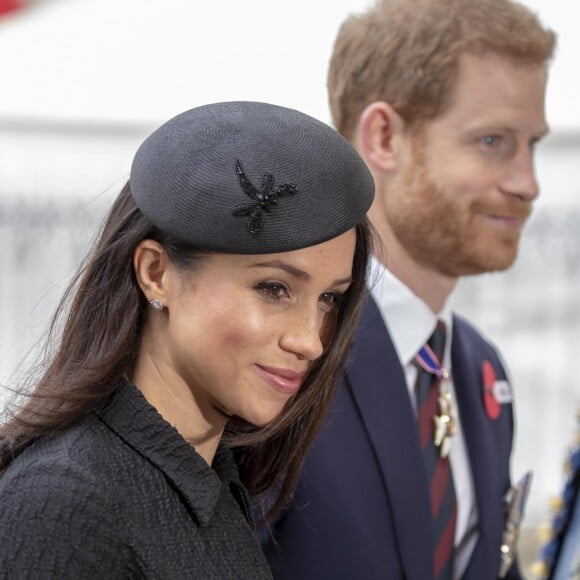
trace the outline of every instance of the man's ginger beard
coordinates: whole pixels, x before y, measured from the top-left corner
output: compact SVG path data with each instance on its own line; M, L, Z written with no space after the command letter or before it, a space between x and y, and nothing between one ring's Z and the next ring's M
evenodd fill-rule
M406 251L418 263L453 278L487 272L504 270L511 266L516 258L520 236L518 231L497 228L485 221L480 214L507 215L526 219L531 211L531 203L502 195L501 201L488 202L489 192L483 191L481 195L468 201L462 198L462 192L444 195L443 188L435 184L425 163L425 144L423 135L418 132L413 137L413 152L415 163L405 168L402 175L391 184L385 200L388 221L395 236Z

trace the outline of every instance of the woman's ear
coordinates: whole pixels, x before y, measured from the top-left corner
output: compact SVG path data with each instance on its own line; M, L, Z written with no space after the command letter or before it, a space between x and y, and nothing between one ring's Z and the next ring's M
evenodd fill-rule
M155 300L159 300L162 304L167 305L167 283L168 279L167 272L169 264L169 259L166 252L163 247L159 242L149 239L145 239L140 242L135 249L133 255L133 266L138 284L148 302Z
M370 104L365 108L360 117L357 129L357 138L358 148L360 153L372 170L379 171L390 171L395 168L397 159L397 147L405 127L404 121L388 103L381 101Z

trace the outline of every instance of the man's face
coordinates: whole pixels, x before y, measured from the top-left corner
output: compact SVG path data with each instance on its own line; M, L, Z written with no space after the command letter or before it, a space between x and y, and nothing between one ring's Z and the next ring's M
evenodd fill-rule
M405 136L410 142L397 175L385 196L386 217L395 236L412 258L420 264L452 277L507 269L516 258L521 231L539 191L534 171L534 146L547 131L544 110L546 73L543 65L521 65L492 54L481 56L465 55L461 58L458 78L451 106L442 115L428 122L417 132Z

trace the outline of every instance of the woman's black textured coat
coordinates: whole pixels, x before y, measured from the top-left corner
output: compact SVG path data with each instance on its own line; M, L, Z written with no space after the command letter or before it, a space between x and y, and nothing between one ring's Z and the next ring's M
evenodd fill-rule
M270 573L252 529L246 492L239 480L236 467L228 450L219 448L211 469L187 442L162 418L133 385L125 384L115 394L103 410L90 415L80 424L57 435L39 440L13 461L0 479L0 577L12 579L39 578L80 579L84 578L245 579L271 578Z

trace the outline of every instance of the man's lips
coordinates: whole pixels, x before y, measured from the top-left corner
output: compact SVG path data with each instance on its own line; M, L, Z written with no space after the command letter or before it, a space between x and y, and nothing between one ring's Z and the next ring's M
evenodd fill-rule
M522 214L503 214L487 212L486 213L482 213L483 217L492 222L498 226L516 230L521 229L529 216L529 212Z
M513 217L496 215L488 215L487 218L506 226L516 228L522 227L525 221L525 219Z
M285 394L295 394L301 387L305 375L305 371L295 371L288 369L259 365L255 365L260 375L275 389Z

